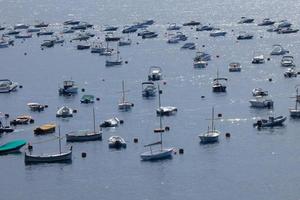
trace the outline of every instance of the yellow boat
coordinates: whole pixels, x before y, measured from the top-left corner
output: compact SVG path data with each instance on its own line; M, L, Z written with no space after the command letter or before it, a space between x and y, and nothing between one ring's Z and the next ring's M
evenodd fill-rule
M41 126L36 128L35 130L34 128L34 134L39 135L41 135L55 132L56 125L54 124L45 124Z

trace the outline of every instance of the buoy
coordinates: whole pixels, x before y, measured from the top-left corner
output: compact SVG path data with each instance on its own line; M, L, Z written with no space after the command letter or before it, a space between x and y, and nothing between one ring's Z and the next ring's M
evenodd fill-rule
M198 37L195 38L198 39Z
M124 120L120 120L120 124L123 124L124 122Z
M98 101L100 101L100 98L98 97L95 99Z
M44 105L45 108L48 108L48 105Z
M88 155L87 154L86 152L82 152L81 154L82 158L84 158Z
M217 55L215 56L218 58L221 56Z
M5 114L5 118L9 118L9 114Z
M220 113L219 112L218 117L222 117L222 114Z
M30 124L34 123L34 119L30 119L29 123L30 121Z
M25 51L24 55L26 56L27 54Z
M125 64L128 64L128 61L125 61Z
M168 127L167 125L165 128L165 131L169 131L170 129L169 125Z
M134 138L133 142L134 140L134 143L138 143L138 138Z
M41 48L41 50L44 50L44 48Z
M270 61L270 58L267 58L268 61Z
M134 107L134 103L132 103L131 106Z
M162 83L165 85L168 83L165 81Z
M205 47L205 45L202 45L202 47Z
M206 97L204 95L200 97L202 98L202 99Z
M272 78L267 79L270 81L268 82L272 82Z
M260 36L260 38L263 38L263 36Z
M63 46L63 44L60 45Z
M19 88L23 88L23 86L21 85L19 85Z
M138 45L139 43L140 42L135 43Z
M193 30L193 27L191 27L191 30Z
M73 113L77 113L77 110L75 109L73 109Z
M233 28L231 31L234 32Z
M179 154L184 154L184 149L180 148L179 150Z
M85 89L83 88L80 90L83 92L85 92Z
M225 136L227 138L228 138L232 135L230 133L226 133Z
M28 150L32 150L33 148L33 147L29 142L28 144L27 147L28 145Z
M103 83L105 80L106 79L102 79Z

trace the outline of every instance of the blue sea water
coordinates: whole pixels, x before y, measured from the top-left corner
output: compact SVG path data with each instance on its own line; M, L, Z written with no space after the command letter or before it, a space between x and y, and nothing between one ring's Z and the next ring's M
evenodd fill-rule
M81 129L93 129L92 105L81 105L79 99L84 94L93 94L101 100L94 103L97 125L106 119L116 116L124 120L124 124L116 128L104 130L102 141L73 144L73 164L56 164L24 165L24 153L0 157L1 199L13 200L18 199L103 199L108 200L123 199L137 200L186 199L220 200L227 199L253 199L294 200L299 198L300 178L298 171L300 164L300 145L299 120L288 119L283 127L260 130L251 127L257 117L267 117L271 115L288 115L288 108L294 105L294 100L288 97L295 95L295 85L299 84L299 78L285 79L282 74L286 70L280 67L280 57L273 57L263 65L252 65L251 60L255 52L262 52L268 58L273 44L280 43L294 55L296 66L300 63L298 54L300 46L299 34L280 35L266 32L266 27L259 27L254 24L240 25L236 23L242 15L252 17L258 22L267 17L277 20L288 19L299 29L299 1L249 1L233 0L191 1L167 0L163 1L127 0L112 1L106 0L78 1L38 0L0 0L0 24L11 25L18 23L33 24L37 19L51 23L50 28L57 31L62 28L61 23L66 20L77 19L95 24L94 32L103 40L104 35L99 31L104 24L122 26L147 19L155 19L155 24L148 29L159 32L159 38L148 40L143 40L134 34L129 35L134 42L132 46L119 48L121 57L129 63L119 67L105 68L105 57L90 54L89 51L79 51L75 49L75 42L67 42L62 46L41 50L40 43L48 37L35 37L24 41L17 39L14 46L6 49L0 49L0 78L8 78L22 84L23 88L13 93L0 95L0 112L9 113L12 118L22 114L29 114L36 120L33 125L19 126L15 132L3 135L0 139L0 144L15 139L25 139L33 144L33 153L49 153L58 152L58 142L54 139L58 134L36 137L32 132L36 126L50 122L60 124L62 134ZM141 83L147 79L149 67L153 65L162 66L166 86L162 84L162 105L174 105L179 109L177 115L163 118L163 125L170 126L170 131L164 134L164 145L168 147L184 148L184 155L174 155L173 159L156 162L141 162L139 154L146 150L143 145L156 141L159 137L152 131L159 126L159 119L155 113L158 103L157 98L146 100L141 96ZM191 20L198 20L205 24L210 23L228 32L225 38L211 38L207 32L197 32L185 26L181 31L189 36L188 41L195 42L200 49L210 53L213 57L206 69L197 70L193 68L193 59L196 51L180 50L182 43L173 45L166 43L168 22L181 24ZM212 105L217 113L223 113L222 119L216 121L216 128L222 132L219 143L208 145L199 144L198 134L207 131ZM267 90L275 103L273 110L257 110L249 107L252 88L261 87ZM71 98L59 97L57 89L63 81L71 78L76 81L80 87L86 90ZM128 99L135 104L131 112L118 112L117 105L121 97L121 81L125 80ZM211 89L212 81L216 76L217 71L228 79L226 94L214 94ZM127 142L127 149L119 151L109 149L107 140L111 135L121 135ZM55 115L57 108L66 105L79 110L73 118L66 120L56 119ZM42 113L31 113L26 105L29 102L39 102L50 106ZM247 31L255 35L253 40L236 42L236 36L240 31ZM240 62L243 68L241 73L228 73L229 62ZM63 150L71 145L62 140ZM226 131L232 134L230 139L225 138ZM87 152L87 158L81 158L81 152ZM133 143L133 138L139 138L139 143ZM67 41L71 40L72 35L64 37Z

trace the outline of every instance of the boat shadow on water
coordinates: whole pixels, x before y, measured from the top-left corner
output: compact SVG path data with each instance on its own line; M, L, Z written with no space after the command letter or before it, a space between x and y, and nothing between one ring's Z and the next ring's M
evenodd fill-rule
M25 160L25 165L29 166L32 165L47 165L52 164L50 165L55 165L59 164L58 165L62 164L67 165L72 164L72 160L65 160L67 161L63 161L47 162L43 161L45 162L26 162Z

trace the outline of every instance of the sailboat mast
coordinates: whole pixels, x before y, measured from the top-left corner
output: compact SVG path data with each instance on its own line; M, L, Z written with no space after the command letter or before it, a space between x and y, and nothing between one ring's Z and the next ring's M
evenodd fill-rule
M298 96L298 87L296 90L296 97L295 106L295 110L297 110L297 102L298 98L297 100Z
M94 133L96 133L95 120L95 111L93 106L93 123Z
M122 82L122 103L126 102L125 101L125 92L124 79Z
M60 125L58 125L59 132L58 130L59 134L59 152L61 155L61 140L60 129Z
M212 107L212 128L211 126L213 132L214 130L214 107Z
M161 147L161 151L163 149L162 140L162 129L163 131L162 122L162 114L159 115L160 121L160 137ZM158 83L158 87L159 99L159 110L161 107L161 101L160 97L161 93L160 89L160 85Z
M159 110L161 107L161 99L160 95L161 95L160 85L158 83L158 87L159 101Z

